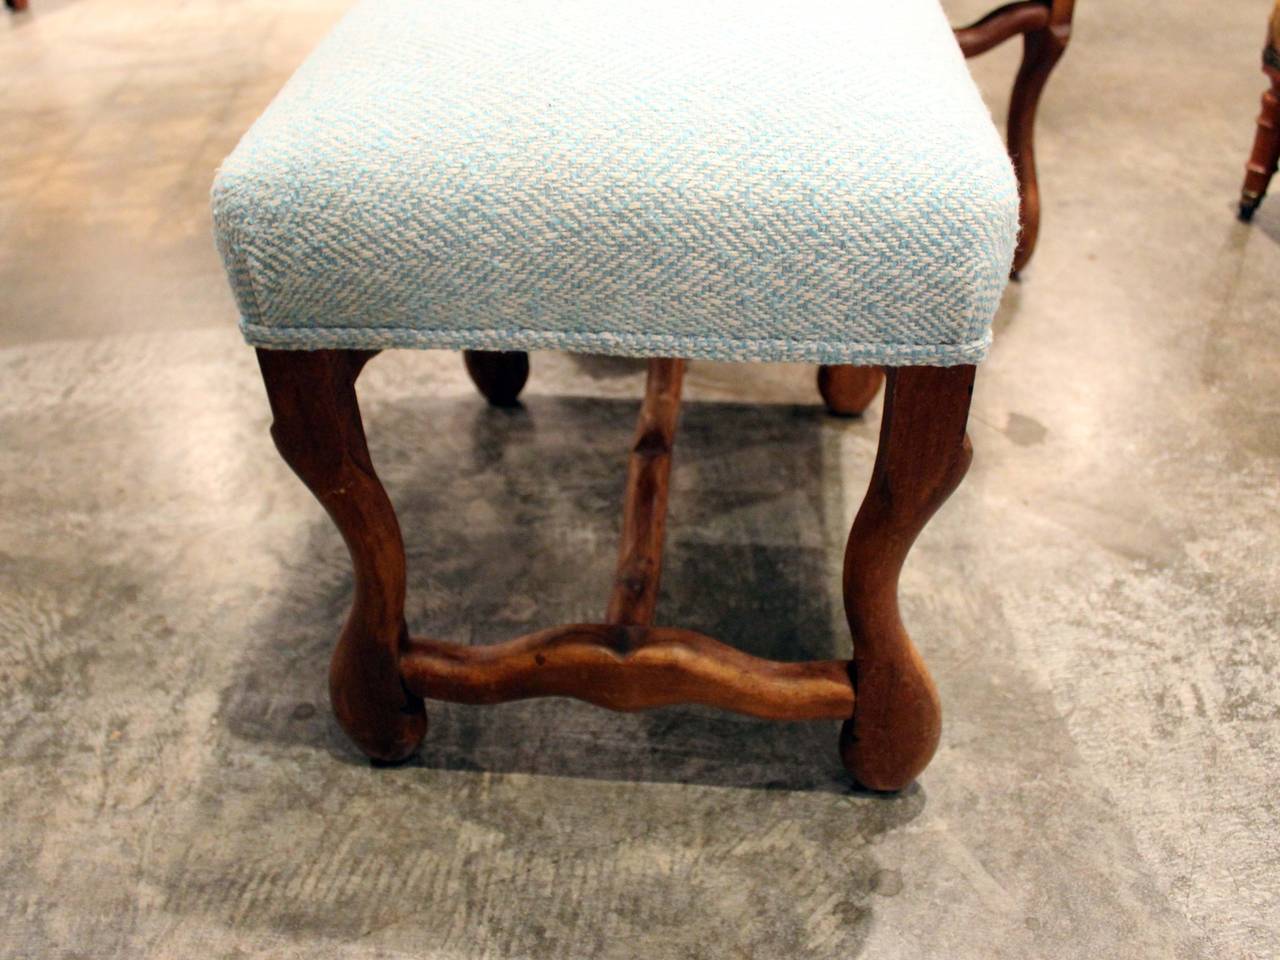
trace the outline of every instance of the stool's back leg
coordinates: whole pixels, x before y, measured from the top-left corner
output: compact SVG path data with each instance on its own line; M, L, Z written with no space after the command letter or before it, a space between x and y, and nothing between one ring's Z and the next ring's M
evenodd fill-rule
M901 622L898 604L898 577L913 542L932 515L957 486L968 468L972 453L965 431L975 370L973 366L896 368L888 371L879 445L869 488L853 524L845 555L843 585L846 612L855 648L850 668L856 696L853 716L841 729L840 751L845 766L862 785L876 790L895 790L907 786L927 765L937 746L941 728L940 702L935 686Z
M859 416L870 405L884 380L883 368L876 366L841 365L820 365L817 377L818 388L828 412L840 416Z
M518 397L528 378L530 369L528 354L522 351L495 351L465 350L464 363L473 383L490 404L497 407L515 407L518 403Z
M405 555L397 518L370 460L354 386L357 375L372 353L339 350L303 351L257 351L273 415L272 436L281 455L328 512L345 539L355 570L355 598L330 664L330 692L333 708L343 729L368 756L381 762L397 762L411 755L426 732L426 715L422 700L405 690L398 667L400 647L407 639L404 619Z

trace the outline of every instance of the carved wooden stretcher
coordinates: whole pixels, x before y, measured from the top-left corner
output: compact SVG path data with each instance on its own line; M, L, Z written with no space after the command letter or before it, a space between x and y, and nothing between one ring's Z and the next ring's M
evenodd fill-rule
M855 780L874 790L896 790L908 784L930 761L940 736L940 704L933 682L899 618L897 595L899 573L916 535L962 479L971 458L965 427L975 369L971 366L890 368L879 445L869 489L852 527L844 560L843 601L854 642L852 659L787 664L753 657L697 632L655 625L670 468L685 363L674 359L650 359L645 393L629 461L620 550L613 590L600 623L561 625L496 645L469 647L408 635L404 618L405 554L396 515L370 461L354 385L371 352L344 351L257 351L273 414L272 436L283 457L324 506L344 536L355 568L355 600L331 660L331 700L341 726L371 759L392 764L410 756L427 731L424 698L484 705L537 696L569 696L615 710L636 710L678 703L698 703L772 720L842 719L838 751ZM513 404L529 372L526 354L470 351L465 355L473 381L492 404Z

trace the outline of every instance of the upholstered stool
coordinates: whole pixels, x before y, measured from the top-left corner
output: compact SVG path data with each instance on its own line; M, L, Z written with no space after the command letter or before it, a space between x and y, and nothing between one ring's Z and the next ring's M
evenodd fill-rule
M840 754L856 780L878 790L904 787L927 765L941 733L938 694L898 615L897 577L916 535L960 481L971 458L965 427L976 364L984 357L1017 237L1019 196L1012 168L936 0L883 4L548 0L365 0L350 13L299 70L219 171L213 199L217 240L267 386L277 448L342 529L355 567L355 601L331 662L331 699L340 724L369 757L391 763L411 755L427 729L423 698L482 704L536 696L571 696L620 711L693 701L774 720L841 719ZM532 348L649 357L649 379L631 454L615 587L601 622L560 626L496 645L468 647L408 636L404 620L405 556L396 517L369 457L353 384L367 359L386 347L464 349L474 382L494 404L516 403ZM685 359L802 361L889 368L879 451L844 557L844 599L853 640L853 659L803 663L764 661L689 630L654 625L667 490Z

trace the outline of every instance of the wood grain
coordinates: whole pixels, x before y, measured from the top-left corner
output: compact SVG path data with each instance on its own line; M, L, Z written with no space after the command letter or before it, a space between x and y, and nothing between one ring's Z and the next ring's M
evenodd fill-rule
M973 366L896 368L888 371L879 445L869 487L850 532L845 555L843 582L845 608L855 650L850 667L858 702L853 718L842 726L840 747L843 763L859 783L876 790L898 790L909 784L927 765L937 747L941 730L941 708L937 690L900 617L898 601L898 578L913 542L933 514L961 481L971 461L971 448L965 430L975 370Z
M403 543L395 512L376 474L369 455L354 386L358 374L374 353L341 350L281 351L259 349L257 353L273 416L271 434L281 455L327 511L346 541L356 576L353 603L330 663L330 698L339 723L355 743L370 757L383 762L398 762L412 754L425 734L427 721L423 702L405 690L398 671L399 648L407 637L404 618L405 562Z
M676 359L651 359L648 363L646 390L629 456L619 555L613 587L606 615L606 623L626 625L652 625L656 608L661 571L673 446L686 362Z
M583 624L557 627L495 645L465 646L414 637L402 653L400 666L407 687L420 697L471 704L491 704L542 696L569 696L614 710L631 711L683 703L697 703L771 720L847 719L854 714L854 695L845 661L785 663L754 657L699 633L680 629Z

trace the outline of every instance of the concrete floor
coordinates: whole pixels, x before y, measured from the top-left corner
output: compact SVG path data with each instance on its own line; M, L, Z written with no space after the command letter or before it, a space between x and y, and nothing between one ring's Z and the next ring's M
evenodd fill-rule
M1280 955L1280 300L1280 194L1245 228L1232 215L1259 94L1264 1L1144 3L1081 0L1075 42L1049 89L1039 125L1046 216L1037 260L1006 296L972 413L975 469L919 541L903 580L905 616L936 673L948 713L941 751L919 783L895 799L850 792L835 756L836 724L769 725L688 708L624 717L554 700L481 710L431 705L432 730L416 766L373 771L336 732L324 696L326 657L348 602L348 568L339 537L269 445L266 402L211 244L206 192L215 166L346 0L32 0L33 13L0 21L0 953L7 957L1273 958ZM410 551L410 627L449 638L488 641L538 625L598 617L612 560L623 455L642 378L635 363L538 354L523 413L490 412L475 397L454 355L401 353L377 359L361 383L374 457L401 512ZM662 619L710 631L755 652L822 657L848 650L838 600L838 554L870 469L879 405L861 422L837 422L817 412L810 368L693 365L679 448ZM1002 50L974 67L995 111L1002 110L1017 51ZM952 4L957 21L984 4Z

